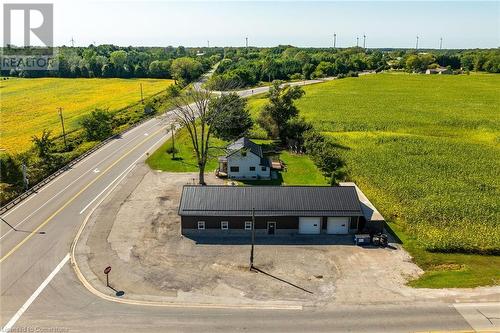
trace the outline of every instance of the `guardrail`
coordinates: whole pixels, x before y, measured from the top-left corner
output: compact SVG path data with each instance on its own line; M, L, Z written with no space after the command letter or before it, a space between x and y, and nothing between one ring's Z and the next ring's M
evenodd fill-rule
M77 157L72 160L65 165L24 192L1 207L0 208L0 215L5 213L17 205L49 183L60 175L67 171L73 166L104 146L111 141L120 137L127 132L152 119L156 117L152 116L143 119L133 124L126 129L106 139Z

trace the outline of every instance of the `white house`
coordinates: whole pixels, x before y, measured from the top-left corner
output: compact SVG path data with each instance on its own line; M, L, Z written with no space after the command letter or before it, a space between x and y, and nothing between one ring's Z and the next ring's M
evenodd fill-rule
M242 137L228 146L226 155L219 158L219 167L217 171L217 175L222 176L226 176L233 179L269 179L271 176L271 164L268 158L264 157L261 146L253 142L246 137Z
M453 71L445 67L439 67L437 68L427 69L425 73L428 74L453 74Z

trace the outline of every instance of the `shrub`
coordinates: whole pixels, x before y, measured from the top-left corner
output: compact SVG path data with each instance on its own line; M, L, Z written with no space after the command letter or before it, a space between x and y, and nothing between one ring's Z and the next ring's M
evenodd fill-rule
M88 141L98 141L103 140L111 136L113 132L113 115L101 109L97 109L90 114L83 117L81 123L85 131L86 137Z

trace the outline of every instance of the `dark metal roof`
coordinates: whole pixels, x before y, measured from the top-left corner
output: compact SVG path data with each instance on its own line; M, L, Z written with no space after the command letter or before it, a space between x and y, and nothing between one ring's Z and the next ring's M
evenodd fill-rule
M231 155L237 151L238 151L244 148L249 150L250 151L254 154L262 158L263 154L261 146L253 142L249 139L245 137L243 137L239 139L230 144L227 148L228 154L227 156Z
M322 186L208 186L186 185L183 189L179 211L179 215L186 216L249 216L254 207L256 216L363 216L360 204L355 187L351 186L336 187Z

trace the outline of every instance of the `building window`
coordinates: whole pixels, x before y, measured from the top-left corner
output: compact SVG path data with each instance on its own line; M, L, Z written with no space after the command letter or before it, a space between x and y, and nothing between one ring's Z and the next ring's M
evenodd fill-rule
M231 172L239 172L239 167L237 166L231 166L230 169Z
M198 229L200 230L204 230L205 228L205 221L198 221Z
M253 166L252 166L250 167L249 168L250 171L254 171L257 169Z
M245 230L252 230L252 221L245 221Z
M221 229L223 230L227 230L229 229L228 225L228 221L221 221Z
M263 166L261 168L262 171L266 171L267 169L267 167Z

